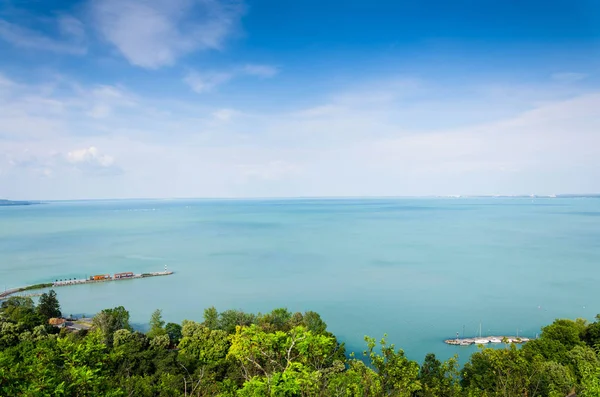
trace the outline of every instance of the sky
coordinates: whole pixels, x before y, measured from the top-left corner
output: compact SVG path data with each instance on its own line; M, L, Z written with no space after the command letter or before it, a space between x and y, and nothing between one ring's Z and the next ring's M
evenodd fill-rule
M76 0L0 0L0 198L37 200L125 198L391 196L600 193L600 2L593 0L455 0L386 1L378 0Z

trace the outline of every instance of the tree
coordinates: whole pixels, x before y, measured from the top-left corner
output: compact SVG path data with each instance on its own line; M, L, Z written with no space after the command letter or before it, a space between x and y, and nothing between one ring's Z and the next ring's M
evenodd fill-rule
M384 335L380 342L381 355L375 351L376 343L374 338L365 337L368 349L364 354L369 360L371 365L376 371L380 380L382 390L384 394L398 396L410 396L415 392L421 389L421 385L418 379L419 371L419 365L415 362L407 359L404 354L403 350L395 351L395 344L388 345Z
M570 391L574 389L575 384L575 380L571 372L567 367L553 361L544 361L539 363L536 371L532 380L532 395L553 396L562 397L568 395Z
M585 342L580 338L585 337L587 326L585 320L579 319L575 321L563 319L558 319L551 324L542 328L542 332L539 339L533 340L523 346L523 350L528 360L532 362L536 355L541 355L546 361L553 361L565 365L569 365L568 352L577 346L585 346Z
M246 313L240 310L227 310L220 313L219 316L218 329L222 330L229 334L235 333L237 326L248 326L255 323L257 317L253 314Z
M165 327L165 329L172 345L178 345L182 337L182 326L178 324L174 323L167 323Z
M485 348L471 356L470 361L464 366L462 374L462 384L469 392L475 395L479 395L479 391L484 390L494 395L507 397L518 396L523 396L531 386L531 380L538 371L527 359L523 349L517 349L513 343L509 348L503 349Z
M153 312L150 321L150 329L147 335L150 338L152 338L168 334L164 328L165 322L162 318L162 311L158 309Z
M335 354L337 347L335 339L324 335L315 335L302 326L296 327L286 332L281 331L267 332L257 325L252 325L248 327L237 327L235 334L231 336L231 346L229 350L228 357L239 363L245 380L250 381L256 377L265 377L268 385L279 376L287 376L293 373L302 373L304 378L313 372L320 372L326 370L330 361L330 357Z
M303 323L307 328L307 329L316 334L324 334L327 328L327 324L323 321L318 313L311 311L306 311L303 316Z
M222 330L212 330L204 325L192 321L184 320L182 330L182 337L178 346L181 352L188 354L196 359L199 364L203 366L207 366L211 367L223 365L230 344L228 339L228 335Z
M204 310L204 325L210 329L218 329L219 327L219 314L215 307L213 306Z
M112 345L113 339L113 335L117 330L124 329L132 331L132 329L129 323L129 312L122 306L111 309L104 309L94 317L93 322L94 326L101 332L107 345Z
M38 312L46 321L51 318L58 318L62 316L60 309L60 305L54 290L50 290L48 293L44 293L41 295L37 309Z
M31 329L38 325L45 324L44 319L40 317L40 316L36 310L33 300L28 297L23 297L15 296L1 302L0 309L1 317L14 323L22 323L27 328Z
M258 316L257 320L257 324L267 331L286 331L292 328L291 327L290 321L292 318L292 313L284 308L277 308L270 313Z
M461 388L459 382L459 375L457 359L458 358L454 357L442 363L436 358L435 354L430 353L426 355L424 362L420 370L419 379L423 388L414 395L421 397L433 397L442 396L446 397L459 396L461 392Z
M600 313L596 317L596 321L588 326L582 335L582 339L591 347L600 348Z

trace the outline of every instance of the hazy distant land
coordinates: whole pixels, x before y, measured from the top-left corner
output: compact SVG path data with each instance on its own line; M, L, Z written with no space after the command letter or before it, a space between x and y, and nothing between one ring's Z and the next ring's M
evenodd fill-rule
M25 201L15 201L0 199L0 206L16 206L33 205L40 204L39 202Z

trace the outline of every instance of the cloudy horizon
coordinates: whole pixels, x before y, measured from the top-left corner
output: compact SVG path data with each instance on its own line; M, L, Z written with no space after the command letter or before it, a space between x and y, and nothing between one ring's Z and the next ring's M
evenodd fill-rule
M0 0L0 198L37 200L123 198L325 197L490 195L600 193L600 6L585 2L529 2L525 5L490 3L469 6L466 13L431 0L419 4L353 1L342 6L311 1L287 6L274 1L194 0L84 0L43 3Z

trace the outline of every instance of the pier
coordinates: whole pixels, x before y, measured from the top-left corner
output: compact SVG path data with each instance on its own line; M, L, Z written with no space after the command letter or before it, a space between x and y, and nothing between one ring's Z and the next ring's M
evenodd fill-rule
M525 337L513 336L489 336L485 337L463 338L458 338L448 339L443 342L450 345L465 346L474 345L472 344L480 345L504 343L508 344L512 343L519 344L528 342L530 339Z
M175 272L166 270L166 266L164 271L146 273L136 274L130 272L126 273L117 273L113 278L109 275L93 276L88 279L79 279L63 280L40 284L31 285L23 287L10 289L0 293L0 300L6 299L15 294L22 292L57 287L62 287L74 285L89 284L135 279L139 279L151 277L164 276L172 275ZM42 295L37 293L31 293L24 296L37 296Z

